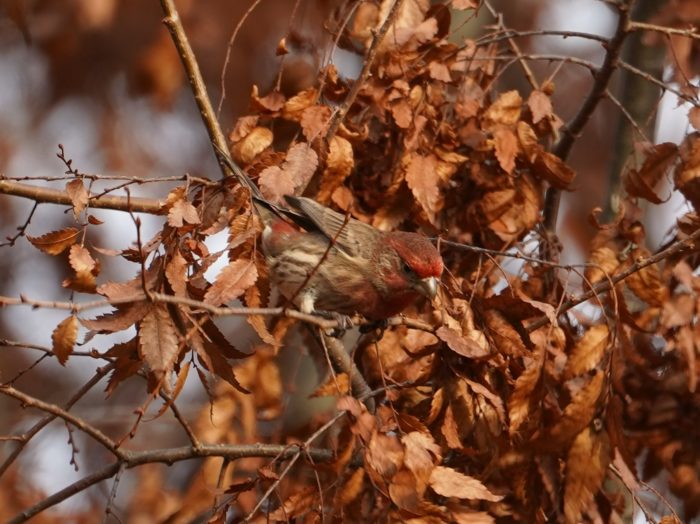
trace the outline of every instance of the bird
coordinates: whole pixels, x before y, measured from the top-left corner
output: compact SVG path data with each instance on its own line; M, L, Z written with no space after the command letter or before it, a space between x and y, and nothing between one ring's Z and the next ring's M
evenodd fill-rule
M253 203L263 225L261 238L262 250L269 269L271 284L303 313L310 313L351 316L357 314L371 321L382 321L399 313L423 296L431 300L436 296L440 279L444 266L440 253L427 237L419 233L398 231L386 232L333 210L307 197L288 195L284 197L287 208L267 201L249 176L226 153L217 148L218 154L242 184L250 190Z

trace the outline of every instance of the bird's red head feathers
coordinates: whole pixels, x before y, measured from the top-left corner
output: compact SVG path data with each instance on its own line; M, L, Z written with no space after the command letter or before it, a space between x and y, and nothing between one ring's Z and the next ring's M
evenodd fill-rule
M418 278L440 277L443 271L443 263L442 258L437 250L433 245L428 238L417 233L403 232L393 232L387 234L386 239L387 243L391 245L404 262L409 265Z

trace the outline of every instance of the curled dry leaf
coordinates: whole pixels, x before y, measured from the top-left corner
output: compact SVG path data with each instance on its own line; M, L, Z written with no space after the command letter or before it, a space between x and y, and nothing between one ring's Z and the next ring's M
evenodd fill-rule
M430 486L436 493L445 497L454 497L462 499L475 500L484 500L492 502L498 502L504 497L493 493L480 481L472 477L463 474L451 468L440 466L436 466L432 471L429 481Z
M330 140L328 156L326 162L326 168L322 177L317 199L320 203L328 203L335 190L341 186L345 180L351 173L354 166L354 159L352 146L349 141L342 137L336 135Z
M539 153L532 168L536 175L545 180L558 189L568 189L571 183L575 177L575 173L565 162L555 155L544 151Z
M71 315L59 323L53 332L51 337L52 341L52 351L61 365L65 364L73 350L78 334L78 320L75 315Z
M610 445L607 433L603 431L595 431L589 426L576 436L568 455L566 463L566 481L564 497L564 511L566 524L576 524L579 520L583 511L593 500L595 494L599 489L605 477L610 460Z
M86 208L89 202L89 194L81 178L77 178L68 182L65 187L66 192L71 200L73 209L73 212L76 219Z
M222 270L216 280L209 288L205 294L204 301L208 303L217 305L224 304L242 295L248 288L254 284L257 279L258 273L255 265L250 259L239 259L232 262Z
M602 246L593 250L589 256L588 265L585 270L584 274L587 280L593 284L612 276L620 264L617 256L617 252L608 246Z
M61 253L66 249L75 244L81 231L73 227L69 227L63 229L45 234L39 237L32 237L27 234L27 238L33 246L45 253L51 255L57 255Z
M656 193L655 188L668 172L677 159L678 147L672 143L667 142L652 146L648 151L647 155L643 164L639 170L632 169L625 174L623 179L625 190L632 196L646 199L650 202L657 204L661 204L665 201Z
M566 379L581 375L595 368L601 360L609 343L610 333L607 324L599 324L589 328L575 345L567 361L564 373L565 380Z
M285 98L283 94L278 91L273 91L263 97L259 97L259 89L257 85L253 85L252 91L250 96L252 105L260 110L260 111L276 113L282 109L285 103Z
M310 88L299 93L285 102L282 111L282 117L288 120L296 121L300 121L302 115L305 110L315 104L318 99L318 91L314 88Z
M273 134L271 130L265 127L256 127L241 140L233 145L232 151L234 159L244 164L251 164L255 158L272 144L273 140Z
M523 101L520 95L515 89L501 94L497 99L487 110L484 116L486 126L485 129L490 131L494 127L499 124L505 126L514 127L520 119Z

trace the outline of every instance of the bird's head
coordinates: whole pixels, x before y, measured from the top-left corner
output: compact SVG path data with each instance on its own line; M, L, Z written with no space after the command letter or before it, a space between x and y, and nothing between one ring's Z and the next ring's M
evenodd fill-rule
M386 234L385 241L393 256L389 257L390 271L390 281L396 289L417 292L431 299L435 297L440 278L443 271L443 261L438 251L428 238L420 234L407 232L393 232Z

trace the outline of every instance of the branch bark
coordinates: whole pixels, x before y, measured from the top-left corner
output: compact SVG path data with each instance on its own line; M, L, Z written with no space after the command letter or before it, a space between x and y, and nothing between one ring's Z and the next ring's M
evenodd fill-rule
M29 199L39 203L46 203L71 206L73 202L66 192L61 190L30 185L8 180L0 180L0 193ZM92 208L107 209L154 214L158 215L162 213L163 202L159 200L135 197L102 196L95 198L91 198L88 205Z

